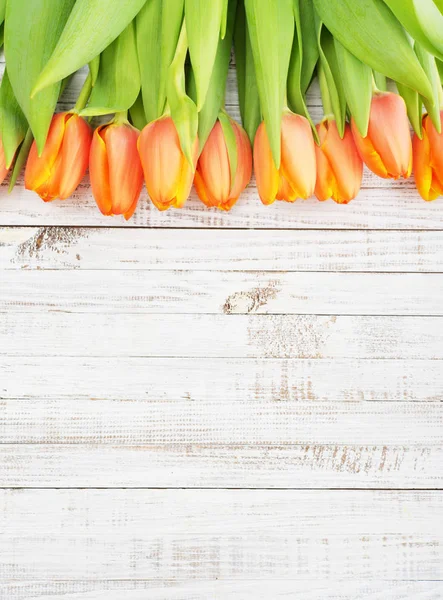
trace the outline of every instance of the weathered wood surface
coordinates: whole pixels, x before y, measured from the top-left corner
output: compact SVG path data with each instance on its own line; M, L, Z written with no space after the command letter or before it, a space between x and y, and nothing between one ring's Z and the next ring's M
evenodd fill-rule
M87 178L72 200L46 204L19 185L9 197L3 185L0 198L0 488L0 598L7 600L201 600L301 598L305 600L437 600L443 599L443 200L428 204L420 200L412 182L386 182L365 172L363 193L348 207L310 201L262 207L253 182L231 214L205 209L193 195L185 210L160 213L148 203L145 192L132 222L104 218L95 207ZM228 82L227 110L238 117L234 68ZM82 76L73 79L60 108L72 108ZM315 85L308 96L314 119L322 117L318 89Z

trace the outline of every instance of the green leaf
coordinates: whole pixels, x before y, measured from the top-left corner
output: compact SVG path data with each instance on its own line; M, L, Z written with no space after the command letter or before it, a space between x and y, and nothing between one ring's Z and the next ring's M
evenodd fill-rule
M31 99L31 92L42 69L52 52L67 21L75 0L14 0L7 3L5 27L5 52L10 81L17 100L28 121L36 140L39 152L43 150L52 117L59 97L60 83L51 86ZM29 43L32 39L32 49Z
M5 18L6 8L6 0L0 0L0 24L4 22Z
M326 114L332 110L340 136L343 138L345 129L346 117L346 99L338 62L334 44L334 39L330 33L319 20L317 25L318 37L318 43L320 55L320 61L323 74L322 87L323 102ZM327 90L324 88L326 84Z
M137 43L140 67L143 102L147 121L151 122L162 116L165 109L168 71L174 57L183 21L184 7L184 0L149 0L144 6L136 18Z
M93 0L77 0L64 30L57 45L34 87L33 94L61 80L91 61L116 39L135 17L147 0ZM32 0L32 4L48 3L46 0ZM58 4L62 3L66 0L50 0ZM29 0L18 0L22 3L29 4ZM15 4L16 0L7 4ZM49 25L53 24L49 20Z
M223 41L225 37L227 32L228 20L228 12L230 1L231 0L223 0L222 12L221 33L221 38Z
M209 135L219 116L220 111L224 105L228 72L229 70L234 24L237 6L237 0L231 0L229 3L229 9L226 33L224 39L220 39L215 63L208 89L205 102L199 114L199 128L198 132L200 147L200 151L202 151ZM192 99L196 102L197 92L195 78L192 68L191 70L189 88L189 92Z
M186 92L185 69L185 64L188 48L187 41L186 26L183 24L175 56L173 61L169 69L167 87L167 99L170 109L172 118L176 127L179 136L181 147L190 165L195 169L194 160L194 146L198 133L198 113L196 105Z
M190 57L196 82L198 111L201 110L205 101L210 79L215 62L220 34L222 30L222 22L224 14L224 0L211 0L208 8L208 0L185 0L185 17Z
M334 36L354 55L373 69L417 91L422 95L428 98L432 99L432 88L414 52L406 32L383 0L318 0L314 0L315 6L322 20Z
M351 53L337 40L334 41L335 48L347 104L350 112L360 133L363 137L367 137L373 92L372 85L372 69L358 59Z
M397 83L397 88L400 95L404 100L407 108L408 117L415 132L416 132L420 139L422 138L422 100L418 92L410 88L399 83Z
M373 71L373 77L375 84L376 88L380 91L386 92L387 90L387 80L386 76L381 73L377 71Z
M418 58L431 83L434 94L432 102L424 97L422 99L428 113L438 132L441 133L440 100L442 93L442 88L439 73L437 66L435 57L433 56L418 43L415 43L415 50Z
M148 123L146 118L145 113L142 94L140 93L136 101L129 111L132 123L135 127L141 131Z
M314 15L313 10L305 10L309 3L305 0L294 0L294 11L296 27L288 76L287 92L289 106L293 112L300 114L306 117L311 124L314 136L318 142L318 134L310 115L306 103L305 94L310 83L319 57L319 53L315 25ZM301 9L302 5L304 6L303 13Z
M14 95L10 82L7 69L6 69L3 76L0 89L1 132L1 138L4 149L6 161L6 167L9 169L14 159L17 149L24 140L28 127L27 121Z
M248 31L244 4L244 0L239 0L237 10L234 39L235 47L236 70L237 76L240 109L243 126L247 133L252 145L254 142L255 135L262 118L253 55Z
M280 168L281 156L281 126L282 114L285 102L288 73L294 33L293 0L245 0L245 5L249 32L253 54L260 100L273 157L276 167Z
M384 0L385 2L412 37L430 53L443 59L443 16L433 0Z
M25 138L18 151L10 179L8 192L11 193L16 183L19 176L27 161L31 148L32 144L34 140L30 127L27 131Z
M0 26L0 48L2 48L4 44L4 24L3 22Z
M140 75L135 35L135 28L132 22L113 43L102 53L98 78L91 94L88 106L80 112L81 116L97 116L126 111L135 103L140 91Z
M238 165L238 151L236 135L233 126L231 119L225 112L221 111L219 115L219 119L223 132L228 152L228 156L230 165L231 185L231 190L233 189L235 182Z

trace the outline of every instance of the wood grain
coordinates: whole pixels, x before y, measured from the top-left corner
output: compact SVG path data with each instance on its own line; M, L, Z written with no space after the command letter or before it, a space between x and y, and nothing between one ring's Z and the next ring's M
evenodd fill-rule
M436 492L315 491L163 490L10 490L0 492L0 513L3 517L0 541L0 574L3 580L33 581L46 578L50 567L52 581L66 580L127 579L176 580L294 580L298 581L327 580L443 580L443 530L435 525L442 520L443 496Z
M443 234L434 231L296 231L217 230L167 230L74 228L0 228L0 269L28 269L173 270L284 271L409 272L443 272Z
M214 315L96 314L88 320L80 313L49 312L45 314L19 313L0 313L0 356L41 356L144 357L233 358L254 358L381 359L443 359L443 319L430 317L390 317L291 315Z
M106 313L173 314L284 314L419 316L443 316L443 276L439 274L331 273L199 271L154 271L147 277L146 271L89 271L25 270L2 272L3 289L0 299L0 311L45 313L51 311L86 313Z
M295 403L302 402L306 404L360 402L441 402L443 397L443 363L437 360L353 359L351 364L347 359L209 359L129 358L59 357L31 356L18 357L0 356L0 400L28 399L28 407L34 410L40 406L55 406L59 401L61 410L80 401L91 399L130 402L181 402L186 400L192 403L223 404L228 398L232 403L254 402L258 405L270 403ZM6 402L0 408L5 409Z
M321 488L338 489L349 488L372 489L443 489L443 446L425 442L419 446L414 438L402 445L308 444L267 445L263 444L221 445L212 441L206 444L197 443L124 446L107 443L75 444L1 444L0 449L0 486L10 488L55 488L185 488L246 489L279 488L286 489Z
M35 600L123 600L186 600L228 600L241 598L243 600L275 600L293 598L302 598L308 600L440 600L443 594L443 583L438 581L369 581L355 582L344 580L330 580L321 582L317 579L305 581L267 579L243 581L239 580L179 581L167 579L161 582L137 580L130 581L102 580L97 581L15 582L0 584L0 597L10 600L27 600L31 597Z

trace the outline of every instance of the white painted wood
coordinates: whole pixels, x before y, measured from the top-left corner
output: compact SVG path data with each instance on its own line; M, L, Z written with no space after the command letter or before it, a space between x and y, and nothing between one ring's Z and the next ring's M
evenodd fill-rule
M443 272L443 233L436 231L312 231L196 230L168 230L72 228L0 228L0 269L29 269L178 270L281 271L352 271L385 272Z
M270 403L303 403L307 404L361 402L441 402L443 397L443 363L437 360L353 359L351 363L346 359L299 360L289 359L181 359L124 357L106 359L90 357L16 357L0 355L0 400L29 400L19 405L21 410L33 410L32 419L37 419L40 406L43 415L47 409L63 411L84 400L136 402L181 403L184 399L192 403L222 404L227 400L240 405L245 402L252 403L259 407ZM14 404L4 403L2 408L14 409Z
M413 489L443 489L443 446L429 443L417 444L414 437L403 445L309 444L304 445L296 444L277 445L253 444L221 445L213 442L206 444L165 444L125 446L106 443L80 444L76 443L12 444L0 444L0 483L1 487L40 488L122 488L273 488L296 489L310 488ZM346 434L337 423L337 427L346 439ZM47 436L52 440L55 436L51 433Z
M437 492L312 491L168 490L9 490L0 493L1 534L0 541L0 573L4 580L18 579L29 582L41 579L60 580L130 579L175 580L257 580L336 581L341 579L361 582L372 579L403 580L443 580L443 495Z
M233 402L228 398L219 403L194 401L185 398L180 401L170 402L154 400L119 402L102 399L79 399L75 402L52 401L36 398L32 401L24 400L4 400L1 415L2 443L72 443L137 445L141 444L268 445L375 445L443 445L443 411L440 403L363 403L295 403L277 402L271 398L266 402L247 401Z
M0 586L0 597L10 600L81 600L152 600L237 600L272 600L301 598L310 600L441 600L443 593L443 581L377 581L355 582L344 580L340 581L330 580L320 582L317 578L311 581L298 581L269 579L242 581L236 580L182 581L166 580L162 582L134 580L130 581L74 581L6 583Z
M443 316L443 274L332 273L181 271L154 271L148 277L145 271L90 271L74 270L68 271L50 270L42 271L26 270L4 271L1 276L3 288L0 299L0 311L46 312L53 311L88 313L110 312L180 314L283 314L416 315Z
M100 313L87 318L81 313L49 312L45 315L38 313L0 313L0 356L24 356L159 357L218 358L335 358L359 359L364 358L443 359L443 319L428 317L381 317L294 315L176 315Z

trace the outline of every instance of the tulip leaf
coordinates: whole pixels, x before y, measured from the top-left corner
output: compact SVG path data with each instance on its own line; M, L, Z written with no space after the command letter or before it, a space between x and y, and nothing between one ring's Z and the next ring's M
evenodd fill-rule
M346 116L346 99L335 48L334 43L334 39L328 30L318 21L317 28L318 42L320 57L320 62L324 78L322 88L323 101L326 114L330 109L335 118L339 135L343 138L345 130ZM327 90L325 88L326 84Z
M416 43L415 48L416 54L432 85L434 92L433 102L430 102L427 98L423 97L423 103L438 133L441 133L440 100L442 93L442 88L439 73L437 66L435 57L433 56L418 43Z
M226 85L231 55L231 51L235 17L237 6L237 0L231 0L229 3L228 19L226 33L224 40L220 38L215 62L207 93L205 102L199 114L199 128L198 133L201 152L225 102ZM189 88L189 93L192 99L196 102L197 98L197 93L196 82L193 70L191 69Z
M39 152L43 150L52 117L58 100L60 89L60 83L51 86L31 99L31 92L42 69L52 52L67 21L75 0L14 0L7 3L5 26L5 51L10 81L15 95L20 106L28 121L36 140ZM32 48L29 46L32 39Z
M140 76L136 43L134 22L130 24L122 33L101 55L98 77L92 91L87 107L80 112L81 116L97 116L126 111L135 103L140 91Z
M0 92L1 138L5 152L6 166L9 169L16 155L17 149L24 140L28 127L27 121L14 95L10 82L7 69L6 69L1 83Z
M289 66L294 33L294 23L293 0L245 0L246 15L253 54L261 106L275 166L279 169L281 160L281 128L282 114L285 102Z
M9 185L8 192L11 193L27 161L34 139L32 134L32 130L28 127L25 138L23 142L18 150L15 160L10 179Z
M34 88L35 93L63 79L91 61L116 39L135 17L142 7L146 0L86 0L77 0L57 45L39 78ZM57 4L66 0L51 0ZM38 0L38 3L46 4L45 0ZM19 0L28 4L30 0ZM7 4L15 4L15 0ZM30 3L34 4L35 0Z
M432 90L431 85L414 52L408 36L399 22L383 0L313 0L321 19L334 36L354 55L373 69L417 91L427 98L432 99Z
M151 122L162 116L165 109L168 71L174 57L183 21L184 7L184 0L149 0L137 16L136 21L137 44L140 66L143 101L147 121Z
M194 145L198 135L198 111L195 102L186 94L185 67L185 63L188 50L186 28L185 24L183 24L174 59L169 69L167 87L167 99L170 109L171 115L178 133L182 150L191 166L195 169L194 158Z
M3 22L0 26L0 48L2 48L4 44L4 24Z
M397 88L400 95L404 99L406 106L409 120L416 134L422 139L422 100L418 92L397 82Z
M336 39L334 43L344 89L346 100L349 110L362 137L366 137L368 132L373 91L372 84L372 70L351 53Z
M129 110L130 116L132 123L135 127L141 131L148 123L145 115L145 111L143 103L143 98L141 92L133 105Z
M219 119L223 132L227 148L230 167L231 183L231 190L234 188L238 165L238 153L237 140L231 119L225 112L221 111L219 115Z
M6 0L0 0L0 24L2 24L3 23L5 19L6 7Z
M244 0L239 0L237 10L234 39L235 47L236 70L237 76L240 109L243 126L247 133L253 145L256 132L260 124L262 118L253 56L247 24L244 4Z
M225 37L227 32L228 20L228 16L230 0L223 0L222 12L221 31L221 38L223 41Z
M443 26L443 16L433 0L384 0L385 2L412 37L429 52L438 57L443 59L443 38L442 34Z
M303 22L301 9L302 3L305 7L310 4L305 1L294 0L294 11L296 27L292 51L287 84L288 103L291 110L306 117L310 122L316 142L319 142L317 129L315 128L306 104L305 95L312 78L318 59L319 53L316 35L314 15L313 10L310 12L304 9L303 18Z
M373 71L373 79L375 83L376 88L380 91L386 92L387 90L387 80L386 76L381 73L377 71Z
M211 0L209 4L207 0L185 0L185 17L190 57L196 82L198 111L201 110L205 101L211 76L216 58L218 44L222 30L222 22L224 15L224 0Z

